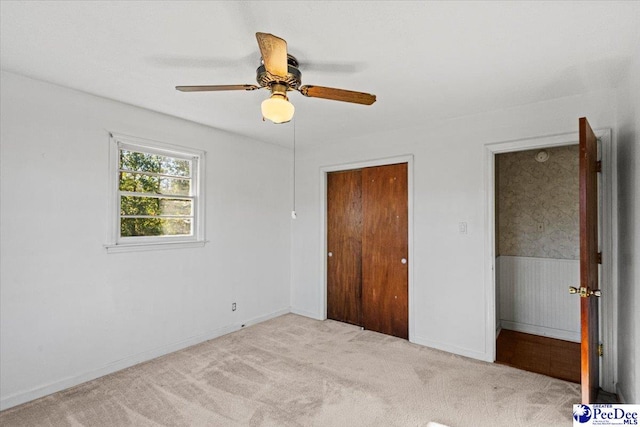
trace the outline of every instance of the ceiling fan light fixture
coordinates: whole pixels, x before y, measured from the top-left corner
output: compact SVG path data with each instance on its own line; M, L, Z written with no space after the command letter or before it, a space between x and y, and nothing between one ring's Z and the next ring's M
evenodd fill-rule
M288 98L283 93L273 93L270 98L263 101L261 105L261 109L263 117L277 124L289 122L294 117L295 107L288 100Z
M265 88L271 91L270 98L262 102L261 108L263 119L268 119L276 124L285 123L291 121L294 115L295 109L286 96L288 91L297 91L306 97L318 98L364 105L372 105L376 100L376 96L372 94L335 88L311 85L301 86L302 78L297 59L287 52L287 42L283 39L268 33L257 32L256 36L261 56L261 64L256 70L256 80L259 85L251 84L176 86L176 90L183 92L250 91Z

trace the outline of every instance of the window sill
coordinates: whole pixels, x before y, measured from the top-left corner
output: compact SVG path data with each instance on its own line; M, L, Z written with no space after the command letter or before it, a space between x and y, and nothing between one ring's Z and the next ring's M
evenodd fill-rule
M104 246L108 254L109 253L118 253L127 252L146 251L163 250L188 248L203 247L207 241L203 240L198 241L180 242L138 243L116 244L110 244Z

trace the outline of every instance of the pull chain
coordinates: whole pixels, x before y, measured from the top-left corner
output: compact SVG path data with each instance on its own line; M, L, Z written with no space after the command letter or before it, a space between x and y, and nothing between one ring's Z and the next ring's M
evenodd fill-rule
M292 219L296 219L297 216L296 211L296 120L294 116L293 123L293 181L293 208L291 214Z

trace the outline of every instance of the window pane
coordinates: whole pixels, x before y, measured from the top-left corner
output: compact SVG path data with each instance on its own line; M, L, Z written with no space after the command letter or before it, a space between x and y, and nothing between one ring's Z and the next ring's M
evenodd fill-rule
M191 176L191 160L180 159L154 154L137 152L128 150L120 150L120 168L125 170L134 171L150 172L185 177Z
M166 199L150 197L126 196L121 196L121 215L146 215L155 216L170 215L191 216L193 201L188 199Z
M160 184L160 177L152 176L141 174L136 174L128 172L120 172L119 185L119 190L123 191L159 194Z
M120 172L119 185L119 190L122 191L172 195L190 195L191 180L183 178L172 178L153 176L138 173L126 172Z
M167 236L192 235L192 219L162 218L121 218L121 237L151 236Z
M160 206L162 215L168 215L191 216L192 214L192 200L172 199L160 199Z
M160 179L160 194L175 195L182 195L186 196L191 194L191 179L168 178L164 177Z

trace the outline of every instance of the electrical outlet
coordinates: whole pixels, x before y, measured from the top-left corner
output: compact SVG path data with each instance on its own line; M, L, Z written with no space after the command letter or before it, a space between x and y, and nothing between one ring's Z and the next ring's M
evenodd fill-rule
M458 227L460 235L461 234L467 234L467 223L465 222L459 222Z
M237 308L235 301L233 304L232 302L232 311L236 311L236 307Z

